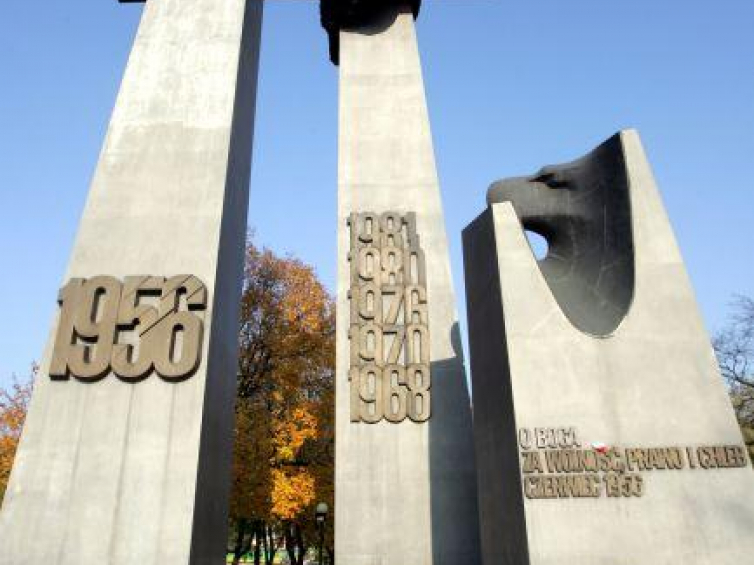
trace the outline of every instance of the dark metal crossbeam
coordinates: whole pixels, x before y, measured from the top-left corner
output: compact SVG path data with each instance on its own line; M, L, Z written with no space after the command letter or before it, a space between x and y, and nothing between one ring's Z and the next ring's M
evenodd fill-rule
M320 0L321 23L328 35L329 41L330 59L336 66L339 62L339 32L343 29L362 27L378 20L385 11L396 6L406 6L411 8L415 18L419 15L422 0Z
M378 20L385 11L396 6L407 6L411 8L415 18L419 15L422 0L320 0L320 10L321 24L328 35L330 59L336 66L339 61L339 32L343 29L362 27ZM121 3L143 3L147 0L117 0Z

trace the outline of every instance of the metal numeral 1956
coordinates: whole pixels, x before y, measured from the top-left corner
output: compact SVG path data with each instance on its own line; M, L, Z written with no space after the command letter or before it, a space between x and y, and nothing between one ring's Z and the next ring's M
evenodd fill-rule
M131 382L140 381L154 372L165 380L178 381L190 377L200 365L203 337L203 312L207 306L207 289L197 277L190 275L181 275L168 278L155 276L130 276L121 281L111 276L97 276L89 279L73 278L60 291L58 300L61 310L50 370L50 378L64 381L72 376L82 381L97 381L112 372L120 379Z

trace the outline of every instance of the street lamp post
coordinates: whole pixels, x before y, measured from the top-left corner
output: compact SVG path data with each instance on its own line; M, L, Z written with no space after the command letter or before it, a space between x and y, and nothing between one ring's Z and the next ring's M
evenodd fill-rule
M320 537L319 544L319 551L318 564L323 565L323 551L326 519L329 508L327 504L322 502L317 505L315 515Z

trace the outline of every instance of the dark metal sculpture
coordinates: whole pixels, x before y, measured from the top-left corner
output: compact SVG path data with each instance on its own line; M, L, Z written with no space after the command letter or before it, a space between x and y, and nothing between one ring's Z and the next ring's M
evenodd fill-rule
M628 177L621 137L616 135L582 158L567 164L545 167L534 176L508 179L493 183L487 194L487 203L511 202L525 229L539 234L547 240L549 247L546 257L538 262L541 270L563 312L575 327L586 333L603 336L613 333L628 312L634 293L634 252Z
M421 5L421 0L321 0L320 10L321 14L321 22L328 35L329 41L330 59L335 64L339 64L339 32L343 29L362 27L374 22L388 10L397 6L406 6L411 8L415 18L418 17Z

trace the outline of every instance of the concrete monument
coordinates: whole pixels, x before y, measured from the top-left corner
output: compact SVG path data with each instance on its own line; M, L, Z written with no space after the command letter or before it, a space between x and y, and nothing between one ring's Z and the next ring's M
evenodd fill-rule
M637 134L625 130L576 162L542 169L537 175L494 183L488 194L488 209L464 231L464 241L483 556L486 565L667 565L732 565L750 561L754 551L754 478L683 263ZM546 258L536 261L523 230L539 232L550 244Z
M217 563L224 558L237 355L237 337L262 7L260 0L150 0L146 6L93 180L59 299L60 307L43 360L0 518L0 564L148 565Z
M471 414L465 379L440 196L414 24L419 2L362 2L351 2L349 11L341 12L323 2L323 23L330 34L332 59L340 64L337 332L336 481L335 551L339 562L351 565L478 564L478 530Z

